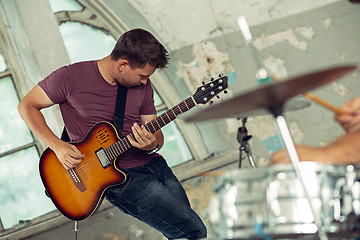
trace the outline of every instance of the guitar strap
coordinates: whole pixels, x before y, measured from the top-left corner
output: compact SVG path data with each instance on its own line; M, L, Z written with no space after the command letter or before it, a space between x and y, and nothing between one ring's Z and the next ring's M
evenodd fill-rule
M70 139L67 132L66 128L64 127L61 137L61 141L62 140L66 142L70 142Z
M114 119L114 123L118 131L119 135L121 135L121 132L123 128L124 116L125 108L126 104L127 92L127 88L124 87L118 84L118 88L116 101L115 114ZM70 142L70 139L67 132L65 127L64 126L63 131L60 139L66 142Z
M115 126L117 129L119 135L121 136L121 132L123 128L124 118L125 109L127 96L127 88L124 87L119 84L118 85L118 89L117 94L115 111L114 122Z

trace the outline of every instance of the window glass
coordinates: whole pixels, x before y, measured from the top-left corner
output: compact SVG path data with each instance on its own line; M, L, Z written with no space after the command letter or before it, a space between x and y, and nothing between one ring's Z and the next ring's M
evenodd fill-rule
M99 59L104 57L110 54L116 43L116 40L111 35L107 35L102 31L98 29L94 28L78 22L67 22L60 25L59 28L69 55L71 62L73 63L81 61Z
M21 220L29 220L54 210L55 208L50 199L44 194L44 188L39 175L39 156L35 147L29 148L0 158L1 167L0 170L0 216L5 229L14 226Z
M53 12L68 11L81 11L83 8L84 7L75 0L50 0L50 4L53 11Z
M20 117L17 108L19 101L15 88L12 81L11 77L5 77L0 79L0 108L4 114L0 114L0 154L10 150L27 144L33 142L33 138L29 130L26 125Z
M6 66L4 58L0 53L0 72L2 72L6 70L7 69Z
M167 161L168 165L171 167L181 164L190 160L193 158L185 141L175 122L173 121L162 128L163 135L165 140L164 145L159 151L160 154L164 156ZM159 116L160 115L166 111L157 112Z
M160 106L164 104L162 100L156 91L154 89L154 103L155 107L156 107Z

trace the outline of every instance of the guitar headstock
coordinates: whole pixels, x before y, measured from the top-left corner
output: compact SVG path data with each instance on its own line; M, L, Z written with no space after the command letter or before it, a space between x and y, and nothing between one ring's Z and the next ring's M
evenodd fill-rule
M197 104L205 104L209 102L212 104L212 101L210 101L213 97L217 96L221 92L225 90L228 86L228 77L221 74L220 74L218 79L214 80L213 77L210 82L206 84L202 83L205 84L197 89L195 93L193 94L193 98Z

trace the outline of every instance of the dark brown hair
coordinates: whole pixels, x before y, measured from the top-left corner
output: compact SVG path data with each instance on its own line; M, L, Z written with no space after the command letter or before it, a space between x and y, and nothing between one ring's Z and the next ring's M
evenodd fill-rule
M131 68L141 68L145 67L148 63L160 69L165 68L168 63L169 59L169 53L161 43L149 32L145 30L141 29L133 29L121 35L116 44L111 54L111 58L114 60L123 59L127 59L129 62Z

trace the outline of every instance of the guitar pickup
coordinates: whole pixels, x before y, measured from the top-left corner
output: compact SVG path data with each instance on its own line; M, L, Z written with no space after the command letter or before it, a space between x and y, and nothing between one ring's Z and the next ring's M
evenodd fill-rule
M104 149L103 148L99 148L99 149L95 151L95 153L103 168L105 169L111 165L111 162L107 156Z

